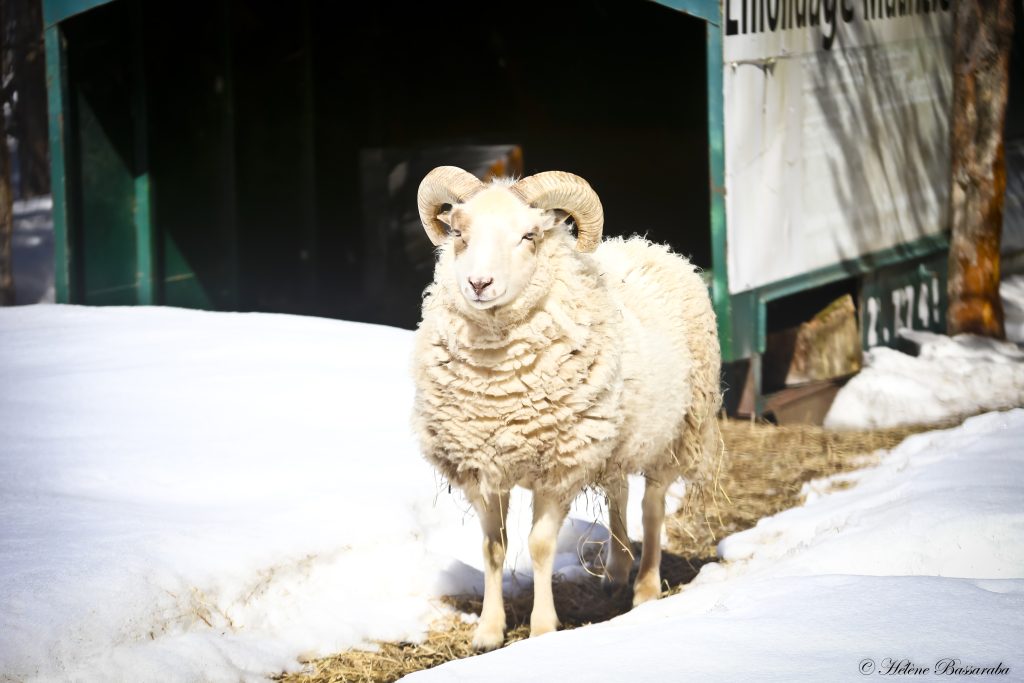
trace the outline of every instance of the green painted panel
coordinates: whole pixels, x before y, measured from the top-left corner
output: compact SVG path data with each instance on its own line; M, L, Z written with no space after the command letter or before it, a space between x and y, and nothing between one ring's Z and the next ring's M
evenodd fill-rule
M765 350L758 345L758 338L764 334L759 331L758 322L764 318L763 311L764 303L758 296L756 292L744 292L730 297L728 310L730 329L731 334L729 339L728 354L726 352L726 346L723 342L723 359L727 362L751 357L751 354ZM719 317L720 335L723 326Z
M147 90L145 74L145 54L143 38L143 4L135 1L132 5L132 49L130 61L132 100L131 98L134 155L133 160L134 187L133 222L135 228L137 283L137 304L150 305L156 303L154 238L151 211L151 188L148 155L149 126L147 112Z
M719 0L652 0L664 6L695 16L716 26L720 24L720 11Z
M44 23L48 27L52 26L68 18L86 11L95 7L109 3L112 0L43 0L43 9Z
M192 270L188 260L184 255L171 234L164 232L162 236L163 260L166 274L163 279L162 284L163 302L169 305L191 308L208 309L218 308L210 298L201 281Z
M68 43L69 83L74 109L72 133L78 165L77 202L74 216L75 264L82 289L80 301L91 304L137 304L138 256L136 234L136 182L133 167L135 158L130 65L131 56L130 23L127 3L118 3L77 17L63 25Z
M771 300L843 279L861 275L888 266L918 259L935 253L948 251L948 238L944 235L925 237L909 243L870 254L831 266L819 269L766 286L757 290L765 300Z
M748 357L753 353L764 351L765 331L764 307L766 302L848 278L866 276L885 268L894 268L896 273L916 269L921 262L938 263L944 260L948 251L948 240L944 237L928 237L898 247L884 250L870 255L818 270L755 290L731 295L732 344L730 360ZM939 273L944 283L944 266L930 266L932 272ZM941 316L945 316L945 304L940 302ZM944 297L944 284L940 284L940 297Z
M69 153L69 141L65 124L67 120L67 70L62 31L58 26L49 26L45 32L49 138L51 165L51 191L53 204L52 215L54 228L55 298L58 303L72 303L76 294L72 287L71 248L69 225L69 178L73 177L72 169L73 163Z
M127 292L115 298L116 303L135 304L136 266L137 261L134 216L135 180L118 151L119 140L111 139L118 133L106 129L93 106L84 94L80 93L77 99L78 134L81 169L81 216L83 291L85 304L109 300L111 292Z
M727 258L727 238L725 202L725 163L724 152L725 148L722 33L719 27L709 24L706 28L707 82L707 116L710 174L710 214L712 258L712 299L718 321L719 334L723 357L726 362L747 356L738 353L729 296Z
M879 345L894 346L897 342L896 332L900 329L926 330L944 333L946 329L946 314L948 306L947 282L948 256L944 251L931 256L875 271L864 276L860 293L860 323L863 347L868 348Z
M142 173L134 177L134 196L133 213L135 233L137 271L136 275L137 295L137 303L141 305L152 305L157 303L154 270L155 265L153 228L151 220L150 197L150 182L148 173Z

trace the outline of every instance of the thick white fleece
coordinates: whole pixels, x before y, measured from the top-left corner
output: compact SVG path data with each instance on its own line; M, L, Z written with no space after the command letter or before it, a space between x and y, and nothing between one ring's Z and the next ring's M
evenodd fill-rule
M422 322L416 334L414 374L417 389L413 422L426 457L455 485L487 494L520 485L571 498L582 487L625 472L642 472L652 477L673 479L683 474L706 479L718 445L716 415L720 405L719 378L720 359L715 320L705 285L689 261L641 238L607 240L591 255L576 253L571 236L564 230L550 233L539 244L537 273L519 298L508 306L480 311L469 307L454 285L452 248L442 246L434 280L425 293Z

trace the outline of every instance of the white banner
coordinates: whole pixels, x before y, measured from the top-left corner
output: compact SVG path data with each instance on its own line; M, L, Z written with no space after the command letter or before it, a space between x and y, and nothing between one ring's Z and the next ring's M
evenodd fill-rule
M724 75L726 194L729 288L732 293L745 291L944 231L948 227L949 115L951 99L951 13L948 0L725 0Z

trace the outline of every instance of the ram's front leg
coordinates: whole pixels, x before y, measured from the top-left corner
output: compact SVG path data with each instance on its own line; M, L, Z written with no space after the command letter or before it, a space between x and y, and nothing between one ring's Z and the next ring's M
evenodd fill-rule
M552 588L552 571L558 533L568 510L568 504L559 497L540 491L534 491L533 504L533 524L529 539L529 548L534 570L534 604L531 616L531 637L557 630L559 624L554 604Z
M659 597L661 590L660 570L661 552L661 535L664 521L665 497L668 486L664 481L649 475L646 481L642 505L643 515L643 546L639 571L634 584L634 606Z
M504 563L507 545L507 530L506 525L509 496L508 491L490 496L476 496L471 498L480 520L484 538L483 544L484 570L484 596L481 616L472 641L474 648L481 650L491 650L501 646L503 642L506 622L502 592Z

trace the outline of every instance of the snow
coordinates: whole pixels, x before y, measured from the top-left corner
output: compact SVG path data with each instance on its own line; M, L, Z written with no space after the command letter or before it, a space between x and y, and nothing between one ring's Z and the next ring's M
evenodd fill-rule
M995 409L1024 406L1024 352L1016 344L969 335L946 336L926 332L903 330L900 335L920 347L919 355L913 356L885 347L876 347L864 353L864 368L839 391L824 421L826 428L845 429L888 427L907 424L932 423Z
M54 273L54 235L51 196L18 200L13 203L12 261L16 304L52 303L55 298Z
M409 430L411 332L378 326L281 315L212 313L163 308L94 308L42 305L0 311L0 680L254 681L300 667L299 658L327 654L375 640L416 640L442 611L439 595L483 590L477 520L422 459ZM721 542L726 563L709 565L683 594L647 605L605 624L559 633L421 674L422 679L525 680L588 676L595 680L732 679L856 679L862 658L907 657L923 667L946 655L979 665L1004 662L1018 679L1024 665L1011 638L1024 627L1024 410L979 417L954 430L913 437L873 469L846 476L854 488L830 492L831 480L808 487L809 502ZM922 361L973 367L952 383L962 384L983 371L993 392L1021 366L1015 347L922 337ZM606 540L603 500L591 493L578 500L559 541L556 567L569 578L586 572L579 560L581 544ZM518 490L512 497L506 591L529 584L529 496ZM631 533L637 536L639 495L633 494L630 511Z
M415 633L433 610L425 599L446 558L424 555L426 537L448 510L432 504L438 486L393 415L407 409L411 393L403 372L408 360L409 334L386 328L281 316L216 314L168 309L93 309L39 306L0 311L0 384L0 518L5 520L0 531L0 669L18 677L114 679L131 670L142 680L236 680L277 671L307 648L323 651L351 646L366 638L399 638Z
M1018 274L1005 277L1001 280L1000 291L1004 309L1004 320L1007 339L1024 345L1024 274Z
M876 347L864 352L864 369L839 391L824 421L825 427L835 429L860 429L943 422L990 410L1024 406L1024 328L1024 274L1005 276L1001 283L1001 296L1004 309L1007 343L970 335L948 336L904 329L898 335L920 350L915 356L884 347Z
M517 643L487 655L454 662L403 678L411 683L455 681L588 680L688 680L719 681L864 680L864 674L928 668L927 681L946 669L945 659L959 660L954 668L1001 666L1007 670L999 679L1024 681L1024 655L1019 644L1024 618L1024 409L972 418L959 428L911 437L874 467L808 486L808 503L761 521L756 527L723 540L719 550L726 562L707 565L683 593L641 606L609 622ZM856 484L852 488L832 489L836 483Z
M23 214L39 212L52 212L52 197L48 195L44 196L15 200L12 205L14 214Z
M257 680L298 666L297 657L328 654L373 640L417 639L441 612L439 595L482 590L480 530L464 499L448 491L421 457L409 429L411 332L378 326L281 315L212 313L164 308L102 308L31 306L0 311L0 605L0 679L211 681ZM560 540L557 566L567 575L580 574L579 544L608 537L594 521L605 514L600 498L581 497ZM528 495L517 491L512 501L508 591L528 583ZM640 496L632 495L630 517L635 534Z

